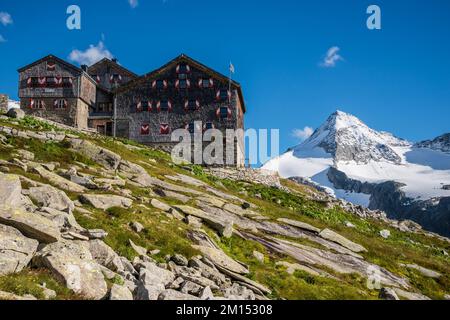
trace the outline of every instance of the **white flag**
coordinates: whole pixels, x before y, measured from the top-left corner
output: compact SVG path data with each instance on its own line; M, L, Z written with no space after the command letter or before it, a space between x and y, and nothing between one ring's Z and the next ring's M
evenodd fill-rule
M230 72L234 74L235 73L235 69L234 65L230 62L230 64L229 68Z

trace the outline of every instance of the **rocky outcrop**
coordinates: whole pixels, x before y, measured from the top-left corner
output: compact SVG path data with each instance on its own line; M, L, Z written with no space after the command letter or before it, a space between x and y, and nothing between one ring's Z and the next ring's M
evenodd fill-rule
M29 189L28 194L31 199L41 207L46 207L61 211L69 212L69 213L73 211L75 207L74 203L70 199L64 192L53 187L48 185L38 187L33 187Z
M81 186L54 173L45 169L41 166L37 166L32 169L35 171L43 178L48 180L51 184L59 188L70 192L81 193L85 191L87 189L82 186Z
M107 285L100 267L94 260L89 250L78 241L71 241L63 240L56 243L47 245L40 250L33 259L33 264L39 267L43 267L48 268L59 281L75 292L89 299L101 299L105 297L107 293Z
M132 205L133 201L131 199L115 195L91 194L84 194L80 196L80 201L87 204L91 205L95 208L99 209L106 210L113 207L119 207L128 208Z
M71 139L70 141L71 147L73 150L92 160L93 161L98 163L102 165L107 169L116 170L121 162L121 157L115 153L111 151L104 148L98 146L86 140L80 139Z
M28 265L36 251L39 243L38 241L25 237L17 230L11 227L0 224L0 276L12 273L19 272Z
M366 252L367 250L363 247L360 245L355 243L340 235L333 231L328 229L323 229L319 234L319 236L327 240L337 243L350 250L357 253L362 252Z

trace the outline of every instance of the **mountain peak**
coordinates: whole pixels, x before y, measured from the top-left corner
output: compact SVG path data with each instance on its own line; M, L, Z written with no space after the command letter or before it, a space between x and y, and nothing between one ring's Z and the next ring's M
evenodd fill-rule
M380 132L370 128L355 116L345 112L338 110L331 114L328 118L306 141L293 150L297 153L317 148L322 148L326 152L332 155L335 161L354 161L360 163L367 163L372 160L377 161L385 161L397 163L401 162L401 157L391 148L394 146L405 146L410 144L406 141L399 139L388 133Z

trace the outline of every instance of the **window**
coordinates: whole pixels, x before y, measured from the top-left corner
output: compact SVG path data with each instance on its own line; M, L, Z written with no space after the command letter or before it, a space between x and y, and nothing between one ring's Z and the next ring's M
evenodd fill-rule
M122 76L119 74L113 74L111 75L110 76L110 83L120 83L122 80Z
M152 84L152 88L160 90L168 88L167 87L167 81L165 80L154 80Z
M148 112L152 111L152 105L150 101L141 101L137 103L136 108L136 112Z
M199 109L200 107L200 103L199 101L194 99L190 99L185 102L185 111L195 111Z
M170 134L170 128L168 124L160 124L160 134L162 135L166 135Z
M209 78L211 79L200 78L202 79L199 79L198 83L199 87L204 88L212 88L214 84L214 83L213 79Z
M220 89L222 90L218 90L216 94L216 99L219 101L227 101L231 96L231 92L226 89Z
M101 77L98 75L92 75L92 78L95 79L96 82L99 83L101 82Z
M206 131L212 129L214 129L215 128L213 123L211 122L206 122L203 126L203 130Z
M176 72L179 74L183 74L190 73L190 69L189 65L185 64L179 64L176 69Z
M187 79L187 74L183 73L178 75L178 79L183 80Z
M217 117L221 119L230 119L232 115L231 109L227 107L219 107L216 112Z
M182 89L186 89L187 87L187 81L185 80L179 80L178 83L178 88Z
M31 108L38 109L44 109L45 105L45 102L42 100L31 100Z
M97 105L96 112L112 112L112 103L98 103Z
M58 99L54 101L54 105L55 109L63 109L67 107L67 100L63 99Z
M172 111L172 105L170 101L168 100L162 100L158 102L157 107L158 112L164 111L163 112L167 111L170 112Z
M140 130L140 134L143 135L149 135L150 133L150 128L149 124L142 124Z
M47 61L46 67L47 71L55 71L56 67L56 64L52 61Z
M104 135L106 134L106 129L105 125L97 125L97 133Z

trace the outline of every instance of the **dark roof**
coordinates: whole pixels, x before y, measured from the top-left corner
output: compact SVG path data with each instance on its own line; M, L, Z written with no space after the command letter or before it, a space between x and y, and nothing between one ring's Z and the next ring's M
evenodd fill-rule
M96 82L89 74L85 72L80 68L58 57L51 54L50 54L23 67L19 69L18 68L18 72L22 72L42 62L47 60L51 60L56 61L75 71L80 73L80 75L85 75L89 80L95 84L96 84Z
M21 72L34 66L42 62L50 59L58 62L72 69L81 73L83 70L80 68L58 57L51 54L50 54L23 67L19 69L18 68L18 72Z
M184 62L201 70L210 75L223 81L229 81L229 77L226 76L214 70L195 60L184 54L181 54L161 67L137 78L117 88L114 92L121 92L128 89L136 84L155 78L163 72L168 68L172 66L181 62ZM246 112L245 102L243 96L241 85L237 81L232 80L232 84L238 91L239 96L242 104L243 112Z
M116 67L124 72L124 73L133 78L137 78L139 76L126 68L117 63L117 62L105 57L105 58L102 59L90 66L89 66L88 70L102 64L107 64Z

